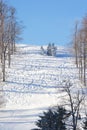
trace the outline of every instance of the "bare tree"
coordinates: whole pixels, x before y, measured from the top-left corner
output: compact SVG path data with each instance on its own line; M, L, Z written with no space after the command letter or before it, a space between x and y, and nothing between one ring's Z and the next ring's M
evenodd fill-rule
M76 65L79 70L79 78L84 85L85 87L87 84L86 78L87 64L87 16L85 16L82 20L80 25L78 27L78 22L76 22L75 27L75 31L73 39L74 46L75 58Z
M78 42L77 38L78 30L78 21L76 21L75 26L75 30L73 38L74 47L75 53L75 62L78 69Z
M69 82L71 81L64 81L63 93L64 91L66 94L66 96L68 96L66 100L69 102L64 105L68 105L69 109L70 109L70 113L72 118L71 125L69 123L69 126L71 126L73 130L76 130L77 129L77 125L80 114L79 115L80 110L80 106L82 102L84 99L84 97L78 89L77 93L74 93L72 89L73 86L74 85Z
M1 57L2 69L3 77L3 81L5 81L5 56L7 45L5 45L6 43L4 41L5 38L4 37L5 35L4 34L5 20L5 19L7 15L7 11L8 9L6 4L1 0L0 3L0 28L1 32L0 37L0 53Z
M86 78L87 64L86 66L87 62L87 16L85 16L82 21L82 26L81 30L83 39L82 41L83 49L83 72L84 82L85 87L86 85L86 81L87 83Z
M8 65L10 68L11 60L11 54L13 54L15 50L15 42L17 38L20 34L21 32L20 28L21 28L16 19L15 14L16 11L14 7L10 7L4 2L2 1L4 0L0 0L0 55L2 67L2 72L3 76L2 78L4 82L5 80L5 76L6 78L5 73L6 66L5 63L7 59L8 61Z

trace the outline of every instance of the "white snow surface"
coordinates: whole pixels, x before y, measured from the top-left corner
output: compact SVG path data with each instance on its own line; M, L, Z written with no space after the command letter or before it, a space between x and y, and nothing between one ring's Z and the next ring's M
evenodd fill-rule
M79 82L78 79L78 72L75 66L74 59L73 57L69 57L68 54L69 52L63 47L58 47L58 53L57 57L53 57L44 55L41 55L40 50L40 46L19 45L17 45L17 52L11 57L12 61L11 63L11 67L6 69L6 82L2 82L1 85L1 91L3 88L3 92L0 95L4 98L5 102L1 108L0 109L0 130L30 130L34 128L36 128L35 122L37 121L39 115L41 114L50 107L51 107L61 102L61 98L62 93L58 92L58 88L60 88L63 80L68 79L72 80L75 84ZM77 87L79 86L78 84Z

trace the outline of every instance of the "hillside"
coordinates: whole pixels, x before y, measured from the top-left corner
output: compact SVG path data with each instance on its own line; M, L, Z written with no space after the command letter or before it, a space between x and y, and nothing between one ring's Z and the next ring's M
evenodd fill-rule
M30 130L31 128L35 128L35 122L40 114L49 107L57 104L60 103L61 98L57 98L60 97L60 93L58 92L58 88L62 85L60 85L62 81L66 79L70 79L75 85L78 81L78 72L75 66L74 62L74 58L69 56L69 54L66 49L62 47L58 47L58 52L57 57L53 57L41 55L40 52L40 46L39 46L18 45L17 48L17 52L12 57L12 59L11 68L7 69L6 72L6 81L5 83L1 83L1 89L3 86L3 95L5 102L5 104L0 109L0 130L20 130L18 129L25 130Z

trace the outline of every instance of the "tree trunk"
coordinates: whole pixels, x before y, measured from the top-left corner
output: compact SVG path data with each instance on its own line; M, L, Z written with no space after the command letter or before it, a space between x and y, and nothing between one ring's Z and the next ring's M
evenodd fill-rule
M5 81L5 52L3 52L3 56L2 69L3 77L3 81Z

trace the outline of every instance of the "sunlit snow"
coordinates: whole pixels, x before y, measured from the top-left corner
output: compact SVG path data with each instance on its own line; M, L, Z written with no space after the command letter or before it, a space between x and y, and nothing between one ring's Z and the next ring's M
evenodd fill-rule
M32 128L36 128L35 123L36 120L37 122L38 117L43 111L49 109L47 108L58 104L61 100L61 98L57 98L62 96L60 95L63 95L58 92L58 88L61 87L62 80L69 79L74 83L78 82L78 72L75 66L75 62L73 57L69 55L70 53L66 48L62 47L58 47L57 56L58 57L54 57L43 55L41 55L41 53L40 46L19 45L17 47L17 52L12 56L12 60L11 67L6 69L6 81L5 83L1 83L1 88L3 88L4 93L2 93L2 95L5 101L4 105L0 109L0 130L31 130Z

